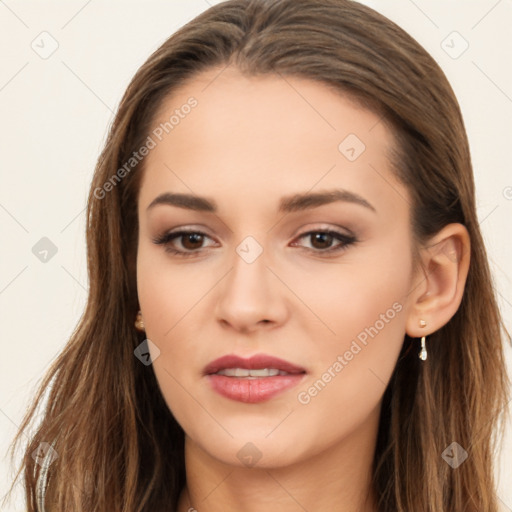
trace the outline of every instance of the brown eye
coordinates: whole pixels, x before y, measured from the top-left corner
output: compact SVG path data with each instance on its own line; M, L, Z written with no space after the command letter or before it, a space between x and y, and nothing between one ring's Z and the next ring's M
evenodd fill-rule
M196 249L201 248L204 240L204 236L199 233L188 233L186 234L180 235L182 240L182 244L185 249L193 250Z
M188 231L182 230L175 232L165 233L159 237L153 239L153 243L164 246L166 252L179 256L185 257L198 256L204 249L208 249L209 246L203 246L206 240L211 238L204 233L197 231Z
M334 239L334 238L330 233L322 232L316 232L318 233L313 233L309 235L313 247L317 249L329 249Z
M311 252L321 254L329 254L342 251L346 249L351 245L357 242L356 237L331 230L319 230L305 233L298 237L299 241L301 239L309 240L311 247L303 246L305 249ZM295 242L291 245L302 245ZM335 245L334 242L338 242Z

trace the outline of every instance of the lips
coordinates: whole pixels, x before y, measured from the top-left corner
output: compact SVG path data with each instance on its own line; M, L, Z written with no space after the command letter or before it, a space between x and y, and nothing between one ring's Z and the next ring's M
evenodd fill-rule
M227 355L213 361L206 366L203 372L205 375L214 374L222 370L239 368L242 369L252 369L256 370L261 369L274 369L291 374L305 373L305 369L282 359L264 354L259 354L247 359L234 355Z
M227 355L213 361L204 368L203 373L213 390L224 397L231 400L248 403L257 403L266 401L296 385L304 379L307 372L301 367L279 358L263 354L259 354L247 359L234 355Z

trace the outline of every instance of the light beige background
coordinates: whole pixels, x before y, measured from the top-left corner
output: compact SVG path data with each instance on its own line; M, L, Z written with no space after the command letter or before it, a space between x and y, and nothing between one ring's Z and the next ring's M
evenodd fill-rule
M65 344L85 305L87 284L84 232L86 196L94 167L115 110L131 77L152 51L179 27L216 2L203 0L154 0L150 1L92 0L52 2L6 0L0 3L0 184L1 267L0 272L1 357L0 364L0 500L13 476L3 455L41 376ZM403 27L428 50L444 70L460 102L470 139L478 197L478 211L490 258L500 302L508 328L512 331L511 255L512 179L510 150L512 142L512 0L436 0L364 1ZM505 510L512 512L512 425L508 423L506 440L497 465L500 498ZM57 253L44 264L32 252L32 247L43 237L47 237L57 246ZM24 511L21 494L5 512ZM512 368L512 350L507 346L507 358ZM47 57L52 44L59 44L55 52Z

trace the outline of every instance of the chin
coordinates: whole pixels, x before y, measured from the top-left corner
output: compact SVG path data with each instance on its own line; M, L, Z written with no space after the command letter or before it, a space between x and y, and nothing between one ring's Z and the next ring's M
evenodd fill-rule
M211 429L199 430L190 433L188 441L206 453L211 457L225 464L242 468L263 468L267 469L283 467L299 462L325 448L318 444L319 440L317 435L307 436L305 431L296 426L292 429L279 426L280 419L274 422L274 426L270 428L265 424L255 425L246 418L235 423L231 422L227 428L229 434L219 427L213 431Z

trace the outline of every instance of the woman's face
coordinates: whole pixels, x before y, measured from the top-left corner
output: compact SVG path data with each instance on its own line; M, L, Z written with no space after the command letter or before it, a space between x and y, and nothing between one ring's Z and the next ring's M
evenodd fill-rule
M139 232L137 267L138 294L148 339L155 345L153 367L165 401L195 447L205 454L232 465L284 466L342 446L358 453L375 437L381 399L394 367L403 342L410 306L407 298L413 287L408 191L394 179L386 154L393 141L389 129L376 115L357 107L325 85L304 79L274 76L247 79L231 68L205 72L167 99L154 124L138 202ZM261 357L253 359L253 372L248 361L211 362L230 354L244 360L261 355L286 361L290 366Z

